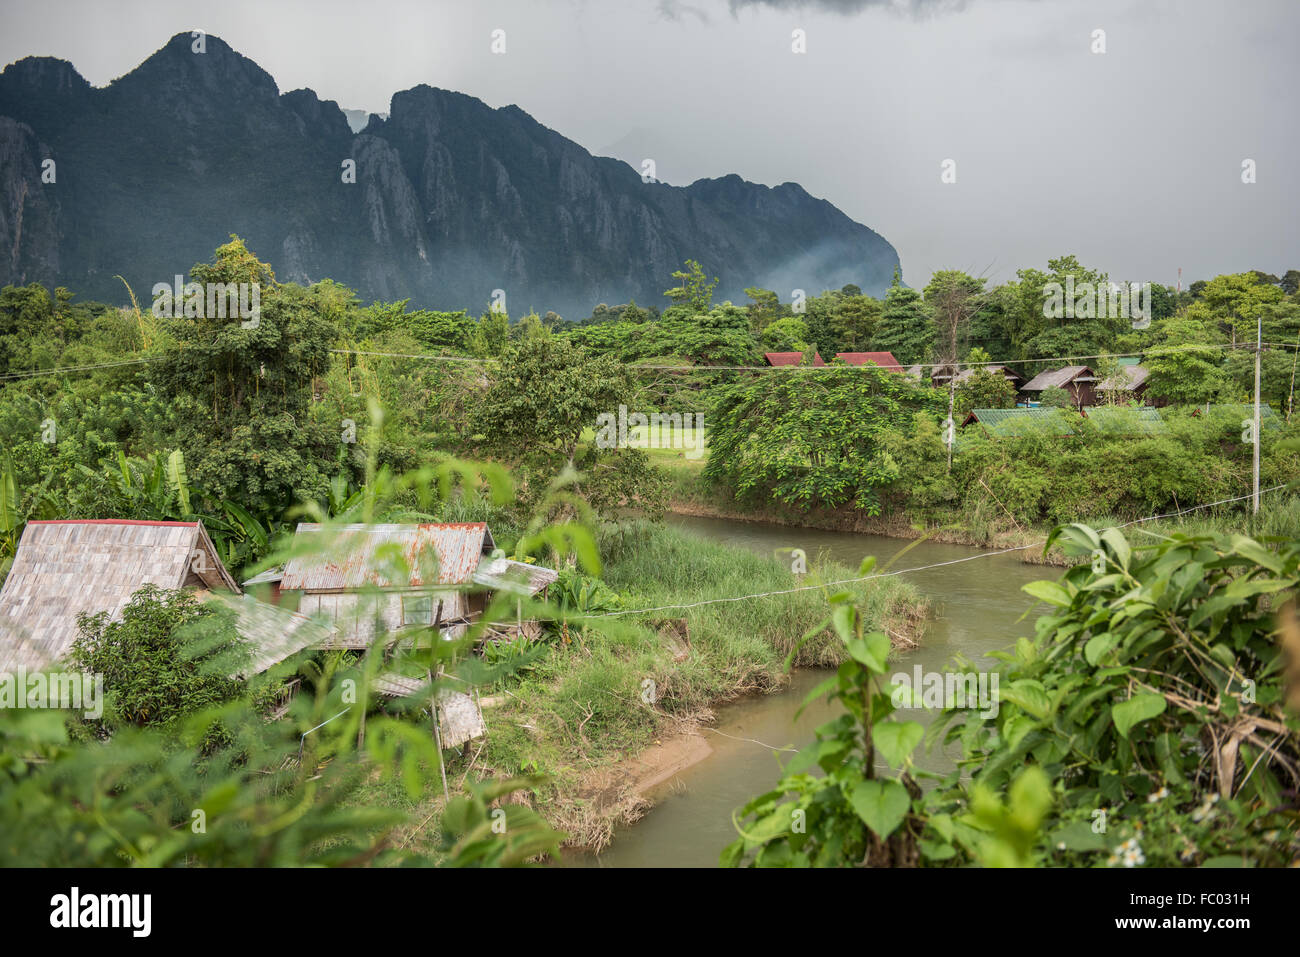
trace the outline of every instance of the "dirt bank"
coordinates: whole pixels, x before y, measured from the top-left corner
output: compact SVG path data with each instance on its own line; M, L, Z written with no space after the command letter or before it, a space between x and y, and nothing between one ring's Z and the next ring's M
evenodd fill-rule
M914 540L922 537L939 543L968 545L992 549L1021 548L1024 563L1060 566L1070 565L1064 555L1056 550L1046 556L1042 555L1042 544L1049 530L1032 528L996 531L990 535L978 534L960 527L917 528L900 515L871 516L855 510L818 510L798 511L775 508L747 508L742 511L719 503L691 500L670 502L669 510L683 515L751 522L760 522Z

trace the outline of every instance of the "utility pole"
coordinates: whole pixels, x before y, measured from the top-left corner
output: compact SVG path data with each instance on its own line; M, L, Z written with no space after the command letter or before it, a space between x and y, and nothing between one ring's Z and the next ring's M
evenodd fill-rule
M1261 364L1262 342L1262 311L1257 318L1257 347L1255 351L1255 380L1253 422L1253 515L1257 518L1259 510L1260 488L1260 446L1261 442L1260 429Z
M951 472L953 449L955 441L955 424L953 418L955 399L955 386L957 365L955 361L948 371L950 375L948 414L945 426L945 442L947 446L947 472Z

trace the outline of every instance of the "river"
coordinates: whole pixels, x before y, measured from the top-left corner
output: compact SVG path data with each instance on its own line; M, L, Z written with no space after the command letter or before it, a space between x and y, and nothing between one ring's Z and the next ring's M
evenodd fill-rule
M801 748L813 740L815 728L835 715L832 708L820 700L808 706L796 722L794 716L807 693L829 674L815 669L795 672L787 689L775 694L747 698L717 709L717 721L705 732L713 754L663 783L648 796L656 803L641 821L620 831L601 855L574 855L568 864L606 867L716 866L721 849L736 837L731 813L751 798L771 788L779 776L779 766L793 755L773 748ZM910 673L917 664L927 671L944 671L958 654L984 669L992 663L985 655L1008 647L1021 635L1032 635L1032 618L1017 621L1034 602L1019 589L1025 582L1058 575L1061 569L1023 564L1020 551L915 572L907 576L929 600L933 609L919 648L899 656L897 670ZM887 537L671 514L667 521L694 534L769 555L796 544L805 550L811 563L819 554L855 569L866 555L876 555L878 571L911 542ZM982 549L923 541L902 556L890 571L968 558ZM916 752L917 766L938 772L952 769L952 756L940 751ZM928 721L928 712L916 711L916 720Z

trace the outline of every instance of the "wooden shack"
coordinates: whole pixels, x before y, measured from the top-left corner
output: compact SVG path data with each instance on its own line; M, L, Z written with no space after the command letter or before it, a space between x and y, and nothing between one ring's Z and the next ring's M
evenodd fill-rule
M1098 383L1096 389L1099 396L1109 399L1116 394L1134 399L1143 400L1155 408L1168 404L1165 399L1148 395L1150 384L1150 369L1137 363L1127 363L1121 362L1117 374L1109 377Z
M1073 365L1039 373L1021 387L1022 394L1030 401L1039 402L1043 390L1055 386L1065 389L1071 396L1072 404L1078 409L1096 404L1096 376L1089 366Z
M494 593L505 588L520 597L542 593L558 575L553 570L492 556L496 544L486 523L352 524L329 530L316 523L300 523L295 534L294 555L279 572L260 575L257 581L276 585L279 603L304 615L331 621L336 629L325 647L367 649L378 633L395 633L404 629L437 626L444 636L457 637L482 615Z
M105 613L115 620L137 591L149 584L167 590L190 589L202 600L217 600L236 613L236 630L248 642L252 658L246 673L260 672L303 648L325 641L328 628L242 595L201 522L98 519L93 520L28 521L0 596L0 672L12 672L21 667L32 672L55 664L68 653L78 635L77 615Z

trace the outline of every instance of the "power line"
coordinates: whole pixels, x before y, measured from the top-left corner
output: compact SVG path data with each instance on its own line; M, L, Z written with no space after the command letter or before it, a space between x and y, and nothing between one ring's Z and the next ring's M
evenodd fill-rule
M584 620L645 614L671 610L683 610L717 604L744 601L752 599L779 596L843 585L860 583L877 579L891 577L939 568L1042 546L1047 543L1045 539L1034 543L986 552L946 561L859 577L752 594L709 599L693 602L603 613L598 615L584 616ZM1224 499L1171 512L1144 517L1111 527L1124 528L1146 522L1175 517L1196 511L1252 498L1253 492L1245 495ZM1261 494L1285 488L1286 484L1281 484L1261 490Z
M14 380L61 374L71 372L87 371L157 361L162 356L154 356L77 366L62 367L46 370L38 370L9 373L0 375L0 380Z
M1157 348L1166 353L1199 351L1209 349L1232 349L1254 352L1254 347L1244 344L1217 344L1199 344L1176 347L1153 347L1145 352L1121 353L1105 353L1087 356L994 360L976 363L962 362L916 363L907 368L935 369L952 367L981 368L1032 363L1074 362L1091 359L1140 357ZM682 365L667 365L620 362L628 369L678 372L725 371L782 372L819 371L840 368L829 364L822 366ZM107 362L0 374L0 381L11 381L160 361L164 356L147 356ZM432 354L417 354L348 349L330 349L330 353L428 361L441 361L483 365L491 360L472 357ZM1264 342L1261 347L1295 350L1300 355L1300 344Z
M1145 351L1125 353L1104 353L1096 355L996 360L991 359L985 362L947 362L910 364L908 368L933 369L954 367L979 368L1032 363L1067 363L1106 358L1139 358L1157 349L1163 354L1221 349L1253 351L1254 347L1243 344L1213 343L1168 347L1154 346ZM729 365L666 365L620 362L623 367L633 370L646 370L680 372L720 371L789 372L824 371L840 368L829 363L821 366L805 365L777 366ZM331 349L331 353L420 360L460 362L483 365L492 360L449 355L397 353L348 349ZM1267 347L1300 350L1300 346L1292 343L1262 343Z

